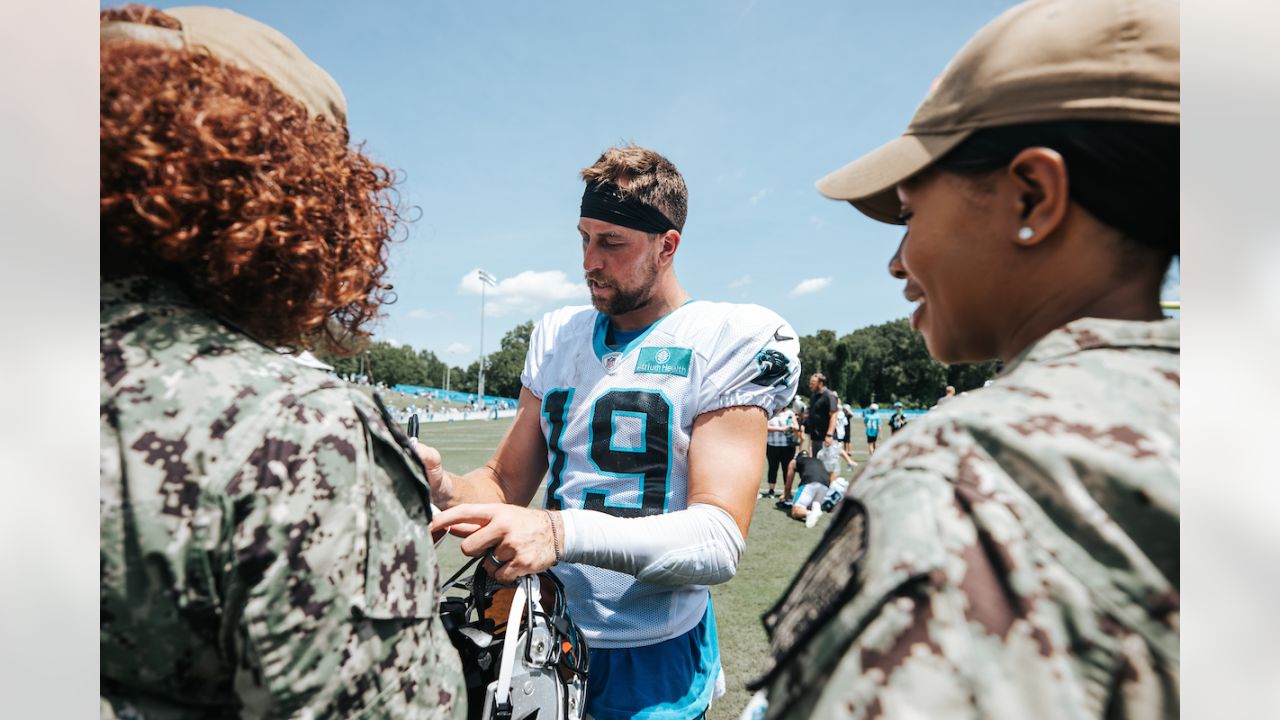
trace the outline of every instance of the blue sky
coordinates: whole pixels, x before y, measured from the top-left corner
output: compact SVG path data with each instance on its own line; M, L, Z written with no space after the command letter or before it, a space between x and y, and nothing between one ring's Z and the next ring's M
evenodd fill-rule
M985 0L910 2L656 1L641 3L565 0L491 2L230 2L225 5L280 29L338 80L348 99L351 135L375 158L403 172L402 199L422 211L391 256L398 302L388 307L377 337L432 350L453 365L466 366L479 357L481 301L473 270L482 267L500 280L488 295L483 348L491 353L506 330L559 305L586 302L576 224L582 185L576 174L611 145L630 140L665 154L682 171L690 189L690 210L676 264L677 276L694 298L752 302L773 308L805 335L826 327L840 333L907 315L911 308L885 269L901 230L866 219L846 204L827 200L813 189L814 180L899 134L934 78L970 35L1013 2Z

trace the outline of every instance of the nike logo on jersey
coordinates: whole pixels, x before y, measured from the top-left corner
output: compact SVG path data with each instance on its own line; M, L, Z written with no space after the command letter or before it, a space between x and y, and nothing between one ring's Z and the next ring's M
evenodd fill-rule
M789 337L781 334L781 328L778 328L773 335L774 340L780 342L795 339L794 337Z

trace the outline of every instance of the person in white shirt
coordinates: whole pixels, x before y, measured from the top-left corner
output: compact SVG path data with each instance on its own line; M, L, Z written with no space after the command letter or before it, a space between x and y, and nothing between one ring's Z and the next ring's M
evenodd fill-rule
M799 439L799 427L794 411L788 406L783 405L768 421L766 445L767 475L767 492L760 494L759 498L771 498L776 496L775 486L779 471L785 476L788 467L795 455ZM791 500L788 496L782 500Z

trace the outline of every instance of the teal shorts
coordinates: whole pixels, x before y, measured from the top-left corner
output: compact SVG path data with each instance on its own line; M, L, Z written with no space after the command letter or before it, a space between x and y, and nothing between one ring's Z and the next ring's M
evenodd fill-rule
M721 668L713 608L709 600L704 616L696 626L682 635L651 645L634 648L591 648L586 713L595 720L622 720L628 718L648 720L689 720L702 717L711 703Z

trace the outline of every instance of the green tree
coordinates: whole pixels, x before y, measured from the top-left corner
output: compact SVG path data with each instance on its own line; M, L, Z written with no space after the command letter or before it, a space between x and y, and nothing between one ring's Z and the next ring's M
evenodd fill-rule
M930 407L943 392L945 385L953 384L961 391L978 388L999 369L996 362L949 366L939 363L929 355L922 336L912 330L908 320L904 318L881 324L861 328L837 339L833 331L825 330L800 338L802 364L806 375L819 371L828 376L829 385L846 402L864 407L873 402L884 404L900 401L911 407Z
M361 360L359 355L346 357L326 356L317 356L318 358L334 367L334 371L341 375L354 375L359 373Z
M522 386L520 378L528 348L529 341L534 325L533 321L528 321L517 326L506 333L501 341L499 350L487 356L485 379L485 394L514 398L518 398Z
M422 350L418 352L419 361L423 364L427 382L422 384L426 386L443 388L446 380L446 364L437 357L433 352L426 350Z
M478 379L479 363L477 361L472 363L466 368L454 367L452 371L451 386L451 390L467 393L476 393L478 388Z
M863 406L869 403L873 391L872 386L873 371L879 364L879 358L869 333L856 331L841 338L839 343L842 347L841 353L846 359L843 370L835 384L844 399L852 405Z
M880 370L879 382L876 386L874 401L883 404L898 401L914 407L928 407L940 392L941 383L945 378L945 367L936 361L929 355L922 336L910 328L909 321L905 318L874 326L885 344L885 359Z
M366 353L368 373L372 382L380 382L390 386L398 384L423 385L427 384L428 378L425 365L413 348L403 345L397 345L384 341L379 341L370 346Z
M954 386L958 393L982 387L985 382L995 376L1004 365L1000 360L968 364L956 364L947 367L947 384Z
M812 336L803 336L799 339L800 345L800 360L803 374L802 383L802 390L807 393L807 378L814 373L820 372L829 376L834 357L835 333L830 330L820 330Z
M838 341L834 344L830 370L827 374L829 387L839 395L843 402L848 402L850 368L853 360L849 343Z

